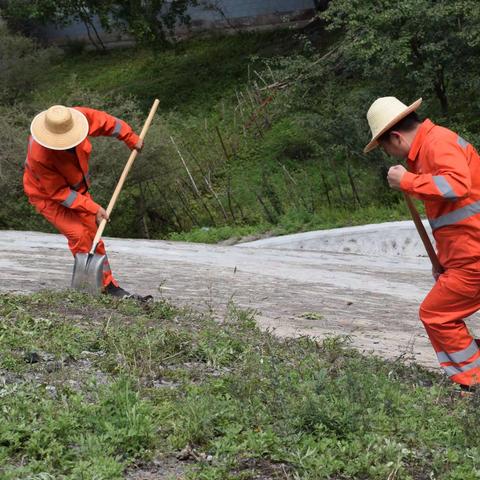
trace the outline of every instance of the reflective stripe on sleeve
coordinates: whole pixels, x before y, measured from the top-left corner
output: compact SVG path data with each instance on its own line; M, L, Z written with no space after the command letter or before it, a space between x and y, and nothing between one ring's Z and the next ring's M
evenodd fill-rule
M444 366L442 367L446 373L449 377L462 373L469 371L475 368L480 367L480 359L478 359L473 362L467 365L461 366Z
M479 351L479 349L474 339L470 345L464 349L457 352L452 353L442 352L437 352L437 358L440 363L448 362L457 363L461 363L466 361Z
M78 193L76 191L72 190L66 199L62 202L60 203L64 206L70 208L77 197Z
M457 142L462 148L466 148L468 146L469 142L468 142L464 139L462 137L458 136Z
M480 201L478 201L461 208L443 215L434 219L429 218L429 222L431 226L432 230L442 227L455 224L472 216L480 213Z
M433 176L433 178L434 182L441 193L443 197L449 200L454 201L458 200L458 198L453 190L451 186L444 176Z
M116 122L114 130L112 134L112 136L119 138L118 137L120 133L122 124L120 120L118 119L116 119Z

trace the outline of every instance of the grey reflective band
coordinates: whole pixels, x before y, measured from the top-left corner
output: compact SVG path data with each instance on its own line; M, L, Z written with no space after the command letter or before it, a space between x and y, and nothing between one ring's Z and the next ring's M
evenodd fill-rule
M455 224L472 216L480 213L480 201L478 201L458 209L434 219L429 218L429 222L431 226L432 230L442 227Z
M468 142L464 139L462 137L458 136L457 142L462 148L466 148L468 146L469 142Z
M120 120L116 119L116 122L114 130L112 134L112 136L118 137L120 133L122 124Z
M75 191L71 191L67 198L67 199L60 203L66 207L70 208L77 197L78 193Z
M461 363L466 361L479 351L479 349L474 339L470 345L464 349L454 353L441 352L437 352L437 358L440 363L445 362Z
M462 373L469 371L475 368L480 367L480 359L478 359L473 362L467 365L463 366L444 366L443 368L449 377Z
M458 200L458 198L453 190L451 186L444 176L433 176L433 180L437 187L440 191L441 192L443 197L449 200L454 201Z

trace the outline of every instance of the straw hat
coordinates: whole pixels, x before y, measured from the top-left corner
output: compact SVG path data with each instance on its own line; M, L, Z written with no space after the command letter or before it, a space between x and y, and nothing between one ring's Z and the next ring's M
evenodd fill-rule
M47 148L55 150L66 150L75 147L85 139L89 131L89 125L85 116L79 111L72 108L59 105L55 105L36 115L31 124L31 133L36 142Z
M377 99L371 106L367 113L367 118L372 134L372 139L364 149L364 154L372 150L378 146L378 138L406 116L417 109L422 102L422 98L418 99L408 107L395 97L383 97Z

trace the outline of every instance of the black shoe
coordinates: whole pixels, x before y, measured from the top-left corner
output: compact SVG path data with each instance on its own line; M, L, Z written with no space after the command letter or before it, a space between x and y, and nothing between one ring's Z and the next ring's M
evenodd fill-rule
M136 294L132 294L129 292L118 286L116 286L112 283L109 283L105 289L104 293L120 299L131 299L136 300L142 302L147 302L153 300L153 298L151 295L143 296Z
M466 385L460 384L460 396L464 398L467 397L471 397L473 396L479 391L478 384L470 385Z

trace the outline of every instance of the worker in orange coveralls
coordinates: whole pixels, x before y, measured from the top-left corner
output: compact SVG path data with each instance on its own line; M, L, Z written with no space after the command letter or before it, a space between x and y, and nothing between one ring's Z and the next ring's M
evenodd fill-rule
M88 136L111 136L122 140L131 149L142 150L143 141L136 135L128 124L104 112L84 107L71 108L59 105L55 105L38 115L32 120L23 180L25 192L31 204L60 232L67 237L69 247L73 255L89 252L99 223L104 219L109 220L106 210L93 200L88 190L90 185L89 158L92 148ZM103 269L104 293L120 298L134 298L140 300L152 298L131 294L119 286L112 273L107 259ZM100 240L96 252L101 255L105 254L104 244Z
M368 111L367 118L373 137L365 149L365 153L379 146L390 156L406 160L408 170L401 165L392 166L388 172L388 181L391 188L402 191L423 201L436 243L438 256L444 272L433 272L436 283L420 306L419 314L427 332L440 364L450 379L467 391L474 385L480 383L480 352L477 343L466 327L464 319L480 309L480 157L474 147L461 136L426 119L422 123L414 111L421 105L421 98L408 107L393 96L376 99Z

